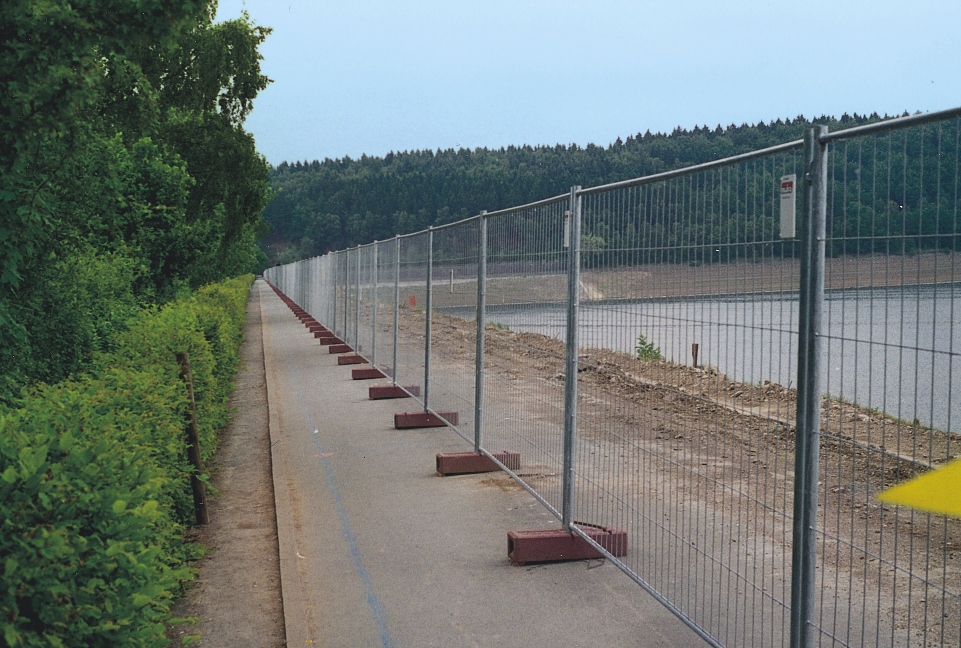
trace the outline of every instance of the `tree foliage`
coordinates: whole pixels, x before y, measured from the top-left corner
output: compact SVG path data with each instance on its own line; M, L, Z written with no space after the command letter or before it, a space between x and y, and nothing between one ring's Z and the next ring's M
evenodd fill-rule
M255 241L261 233L260 215L269 192L267 164L242 126L254 99L269 81L260 71L258 48L270 31L252 24L248 17L214 24L215 3L205 0L80 0L10 0L0 4L0 354L7 394L29 380L58 381L83 364L139 305L168 301L180 291L255 269L260 257Z

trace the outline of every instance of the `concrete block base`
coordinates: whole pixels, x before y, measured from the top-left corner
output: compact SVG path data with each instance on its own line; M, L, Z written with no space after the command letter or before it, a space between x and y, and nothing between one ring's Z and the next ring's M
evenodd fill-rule
M415 385L402 386L390 384L391 385L378 385L369 387L369 399L372 400L401 398L409 398L412 394L419 397L420 393L419 386Z
M448 422L453 425L457 425L458 421L458 413L450 411L442 412L436 414L421 411L417 412L396 413L394 417L394 425L396 429L405 429L435 427L446 427Z
M515 563L562 561L601 558L602 554L580 537L560 529L554 530L514 531L508 532L508 557ZM583 529L592 539L617 558L627 554L627 535L625 531L611 527L603 528L587 528Z
M349 345L345 344L340 344L332 343L328 348L330 354L336 354L349 353L354 351Z
M379 369L371 367L371 368L352 369L352 380L364 380L385 378L386 376ZM341 356L342 359L345 356Z
M347 365L364 364L368 361L360 355L342 355L338 357L338 365Z
M314 337L319 340L319 344L322 346L334 344L344 344L343 340L335 336L328 332L326 333L320 332L322 333L314 333Z
M468 474L501 471L501 468L490 457L472 452L459 452L457 453L437 453L436 458L436 472L442 476L461 474ZM497 459L511 470L517 470L520 466L520 456L518 452L508 451L498 451L490 453Z

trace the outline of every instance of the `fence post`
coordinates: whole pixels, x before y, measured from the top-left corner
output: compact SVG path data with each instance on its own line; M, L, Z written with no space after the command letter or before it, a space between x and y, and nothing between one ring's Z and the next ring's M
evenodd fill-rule
M373 256L372 263L373 268L372 291L372 338L370 363L372 367L376 367L377 332L378 290L378 244L376 240L372 246L372 252Z
M398 330L399 322L399 303L400 253L400 235L395 235L395 266L394 289L393 335L392 362L392 368L391 375L393 384L397 385L398 342L399 334Z
M425 337L425 359L424 392L423 404L425 413L429 410L431 347L432 293L433 251L433 226L428 227L428 248L426 294L425 306L426 314Z
M476 334L475 369L474 438L474 452L480 454L481 448L483 421L484 377L485 335L486 317L486 285L487 263L487 231L486 210L482 210L478 219L479 227L479 244L477 278Z
M206 504L206 487L200 476L204 474L205 470L202 459L196 415L196 410L192 374L190 367L189 356L186 352L177 352L176 357L179 367L180 377L186 385L188 394L188 406L186 426L187 446L188 459L194 468L194 472L191 476L191 484L195 513L196 524L201 525L209 524L209 516Z
M564 237L569 241L568 254L567 321L565 361L564 420L562 488L563 486L562 523L564 530L570 532L573 521L573 508L574 486L573 481L575 441L576 435L578 360L578 323L580 256L581 200L578 194L580 186L571 187L569 203L569 218L565 219L569 228L569 237Z
M827 132L827 126L820 125L807 130L804 140L804 192L805 218L802 226L799 319L796 439L791 597L791 648L808 648L814 645L814 627L812 623L815 600L817 548L816 535L818 496L822 359L820 353L820 335L824 293L825 236L828 160L826 146L820 140Z

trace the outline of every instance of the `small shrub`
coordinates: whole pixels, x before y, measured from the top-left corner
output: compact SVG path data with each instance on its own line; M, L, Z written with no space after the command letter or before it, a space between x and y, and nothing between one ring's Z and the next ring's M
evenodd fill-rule
M637 358L644 361L655 360L662 360L663 358L660 350L653 342L649 342L646 337L641 332L637 337L635 347L635 353Z

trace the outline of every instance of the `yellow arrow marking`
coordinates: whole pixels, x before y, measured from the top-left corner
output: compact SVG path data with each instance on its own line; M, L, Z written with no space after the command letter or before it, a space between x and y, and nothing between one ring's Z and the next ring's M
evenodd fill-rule
M957 460L945 466L883 491L877 497L880 501L955 517L961 517L961 460Z

